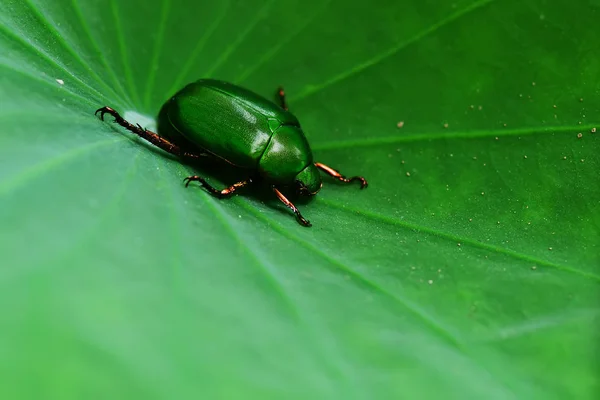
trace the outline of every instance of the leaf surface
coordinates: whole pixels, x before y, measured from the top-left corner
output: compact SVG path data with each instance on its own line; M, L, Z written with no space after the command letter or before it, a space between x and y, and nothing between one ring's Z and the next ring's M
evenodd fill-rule
M598 1L501 1L341 1L291 0L281 1L3 0L0 27L0 244L2 386L9 398L76 398L99 393L116 398L254 398L464 398L593 399L599 390L600 296L600 134L591 131L600 127ZM285 86L290 107L300 120L317 159L349 175L362 174L370 180L364 191L327 180L315 200L298 204L314 227L301 228L282 204L251 192L220 201L197 187L184 189L182 179L200 172L218 186L228 184L209 172L188 167L92 114L106 104L147 125L170 95L187 83L203 77L226 79L270 97L278 85Z

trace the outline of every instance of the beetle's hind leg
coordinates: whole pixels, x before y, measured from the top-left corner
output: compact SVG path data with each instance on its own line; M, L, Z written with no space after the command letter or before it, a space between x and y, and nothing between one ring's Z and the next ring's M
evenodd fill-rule
M275 186L271 186L278 199L294 212L299 223L304 226L309 227L313 226L312 225L309 221L304 218L300 212L291 201L289 201Z
M283 88L284 87L279 87L277 93L278 98L280 103L280 105L284 110L288 111L288 107L285 98L285 92Z
M119 113L110 107L106 106L96 110L95 115L100 114L100 119L104 121L104 115L109 114L114 118L114 122L137 135L156 146L176 156L188 159L197 159L206 155L201 153L192 153L184 151L178 146L161 137L154 133L143 128L138 124L134 125L125 120Z
M228 197L234 194L236 190L244 187L254 182L250 178L244 181L237 182L230 186L224 189L219 190L210 185L204 178L197 176L191 176L184 179L185 185L187 188L191 182L195 181L200 182L203 187L210 193L219 198L223 198Z
M354 181L361 181L361 189L367 188L368 183L364 177L360 176L356 176L349 178L344 176L334 169L324 164L320 163L315 163L315 166L329 175L344 183L350 183Z

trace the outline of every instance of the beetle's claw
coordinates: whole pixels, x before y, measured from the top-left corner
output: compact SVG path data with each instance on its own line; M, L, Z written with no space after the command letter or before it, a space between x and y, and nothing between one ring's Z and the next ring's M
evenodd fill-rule
M359 176L355 176L350 179L350 182L355 181L360 181L361 183L361 190L367 187L368 187L368 183L366 179L363 177Z
M186 189L192 181L198 181L202 183L205 183L204 179L198 176L191 176L184 178L184 181Z
M98 115L96 114L100 113L100 118L103 122L104 120L104 115L107 113L111 114L115 119L116 122L117 118L115 114L119 115L117 114L115 110L107 106L103 106L105 107L100 108L95 111L95 115Z
M104 115L105 113L104 108L101 108L95 111L95 115L98 115L99 111L100 113L100 118L103 122L104 120Z
M309 222L311 221L306 220L302 215L298 214L297 216L298 222L302 225L306 227L310 227L313 225Z

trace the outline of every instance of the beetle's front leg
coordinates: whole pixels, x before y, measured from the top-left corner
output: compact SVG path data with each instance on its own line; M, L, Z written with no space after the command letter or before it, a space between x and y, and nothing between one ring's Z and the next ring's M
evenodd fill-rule
M367 188L368 183L364 177L360 176L356 176L349 178L347 178L332 168L324 164L320 163L315 163L315 166L329 175L335 178L344 183L349 183L355 181L361 181L361 189Z
M302 225L307 227L311 227L312 225L311 223L302 216L300 212L291 201L289 201L275 186L271 186L274 192L281 202L283 203L294 212L297 218L298 222Z
M210 193L214 195L219 198L223 198L228 197L234 194L236 190L246 186L252 183L252 179L249 179L235 183L229 187L219 190L208 184L204 178L197 176L191 176L184 179L185 184L186 188L192 181L196 181L200 182L203 187Z

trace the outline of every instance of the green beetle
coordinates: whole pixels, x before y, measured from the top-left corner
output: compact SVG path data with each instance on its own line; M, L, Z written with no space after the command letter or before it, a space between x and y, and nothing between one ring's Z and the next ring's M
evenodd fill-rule
M158 135L123 119L117 111L106 106L96 110L102 120L107 113L115 117L115 122L158 147L183 159L196 159L207 156L223 160L244 172L248 178L221 190L215 189L203 177L191 176L184 179L186 187L193 181L198 181L212 194L220 198L230 196L238 189L260 180L268 182L276 196L294 212L299 222L305 226L311 226L310 222L304 218L296 207L282 193L279 188L294 186L298 195L313 196L323 187L319 169L342 182L361 181L361 189L367 187L367 181L361 176L346 178L335 170L323 164L314 162L312 152L298 120L287 108L283 88L278 89L280 106L248 90L227 82L210 79L201 79L186 86L167 101L160 110L158 118Z

